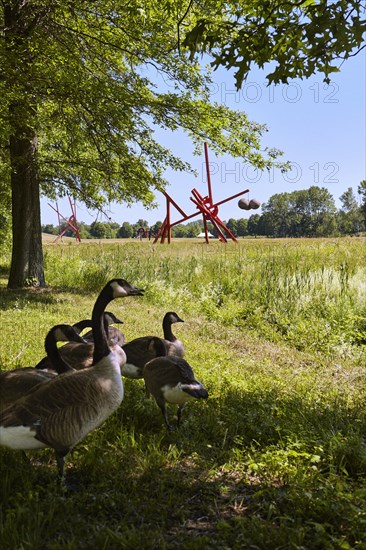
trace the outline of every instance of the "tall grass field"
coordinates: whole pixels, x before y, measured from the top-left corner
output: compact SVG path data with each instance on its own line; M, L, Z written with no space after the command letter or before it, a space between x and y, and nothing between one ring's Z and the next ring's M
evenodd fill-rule
M173 331L185 345L187 360L209 393L209 399L186 404L180 428L168 433L156 401L145 397L143 381L124 379L125 397L119 409L99 428L78 444L66 459L67 486L59 483L53 450L23 453L0 448L0 545L3 550L200 549L366 549L366 238L334 239L246 239L236 243L186 241L153 245L151 241L90 242L43 245L47 289L6 290L10 257L0 257L0 307L1 311L0 366L2 370L35 365L44 355L44 336L53 325L89 318L98 293L108 280L119 276L146 290L144 296L112 301L108 308L124 321L122 329L128 340L148 334L162 336L162 318L167 311L175 311L186 321L173 326ZM176 423L176 409L169 407L171 421Z

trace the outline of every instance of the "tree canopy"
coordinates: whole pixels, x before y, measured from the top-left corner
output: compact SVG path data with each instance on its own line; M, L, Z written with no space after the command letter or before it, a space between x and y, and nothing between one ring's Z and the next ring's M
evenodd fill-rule
M192 59L197 52L208 53L213 56L212 64L215 69L221 65L228 69L234 68L237 88L240 88L253 63L262 68L272 61L270 71L267 75L268 83L287 83L289 78L306 78L317 72L323 73L325 80L329 82L331 74L338 71L341 62L365 48L364 37L366 30L366 3L359 0L276 0L211 1L203 14L198 15L195 23L185 36L184 44L190 48Z
M152 190L165 188L164 170L168 167L178 170L190 170L189 165L155 140L154 131L156 126L169 130L185 129L200 152L203 140L209 140L213 149L220 153L229 152L263 168L273 164L278 154L277 150L261 151L260 138L266 126L250 122L245 114L209 101L210 75L196 62L187 64L187 55L179 54L177 48L177 22L181 13L180 2L108 2L62 1L54 3L28 0L22 3L14 1L3 2L5 19L13 19L12 23L5 21L3 32L1 113L3 146L9 142L9 135L17 121L9 119L12 111L38 135L37 161L42 192L52 197L70 192L90 207L97 208L112 200L130 203L138 200L147 205L153 201Z
M269 234L278 237L283 237L290 236L294 237L327 235L332 234L335 228L335 215L336 209L333 197L327 189L312 185L309 189L296 191L289 193L282 193L273 195L268 202L262 204L263 215L262 224L262 228L264 225L264 234Z

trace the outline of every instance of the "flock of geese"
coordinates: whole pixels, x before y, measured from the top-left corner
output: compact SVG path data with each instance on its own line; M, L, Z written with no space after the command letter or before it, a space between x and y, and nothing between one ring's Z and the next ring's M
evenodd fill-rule
M123 323L113 313L105 311L108 304L117 297L140 296L145 292L122 279L112 279L102 289L95 302L90 320L83 320L73 325L61 324L54 326L48 333L45 339L46 356L34 367L18 368L0 373L0 445L15 450L50 448L54 449L60 477L64 476L65 457L75 445L89 433L103 423L120 405L124 396L122 376L145 381L146 396L152 395L161 410L168 430L173 429L168 419L166 403L178 405L177 423L179 427L183 406L192 399L207 398L208 394L200 382L196 380L191 367L183 358L184 346L172 333L172 324L183 320L174 312L168 312L163 319L164 338L145 336L126 342L123 333L111 324ZM92 328L85 335L79 334L87 328ZM57 347L57 342L68 342L61 347Z

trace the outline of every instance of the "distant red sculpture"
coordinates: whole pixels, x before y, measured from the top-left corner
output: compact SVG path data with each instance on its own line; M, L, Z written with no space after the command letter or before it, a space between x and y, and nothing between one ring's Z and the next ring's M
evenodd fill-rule
M207 177L208 193L204 198L195 188L191 190L192 195L190 199L196 206L197 212L190 214L186 214L173 199L169 196L167 192L163 192L166 198L166 217L154 240L154 245L160 237L160 243L164 243L166 238L169 245L171 241L171 231L172 227L201 214L203 218L205 237L206 243L209 243L209 234L207 224L209 220L217 232L220 241L226 243L228 237L237 243L237 239L218 216L219 206L240 196L249 192L248 188L236 194L215 203L213 199L212 193L208 154L208 148L207 143L204 143L205 160ZM181 214L182 218L171 223L171 211L170 213L171 204ZM253 204L250 208L259 208L260 202L257 206Z
M59 227L59 231L61 228L61 217L66 224L66 225L53 242L57 242L58 240L62 239L63 235L70 229L75 236L77 242L81 242L81 239L78 226L76 216L76 199L71 200L70 196L68 196L69 203L71 208L72 215L68 218L65 218L60 212L56 201L56 208L52 206L52 205L48 203L51 208L57 213L58 217Z

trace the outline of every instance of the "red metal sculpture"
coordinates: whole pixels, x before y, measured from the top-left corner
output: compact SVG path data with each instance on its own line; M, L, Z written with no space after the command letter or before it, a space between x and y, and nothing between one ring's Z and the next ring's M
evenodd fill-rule
M57 213L58 217L59 229L60 233L53 242L57 242L58 240L62 239L63 235L70 229L75 236L77 242L81 242L81 239L77 223L76 214L76 199L71 200L70 196L68 196L69 203L71 208L72 215L68 218L65 218L60 212L56 201L56 208L52 206L52 205L48 203L51 208ZM66 225L61 232L61 217L66 224Z
M166 198L166 216L160 229L154 240L154 245L160 237L160 243L164 243L166 238L170 245L171 239L171 228L196 216L201 214L203 218L205 237L206 243L209 243L209 234L207 222L211 222L213 226L216 230L220 241L226 243L228 237L237 243L237 239L218 216L219 206L240 196L249 192L248 188L236 194L215 203L213 199L208 156L208 148L207 143L204 143L205 161L207 178L208 192L207 196L202 196L195 188L191 190L192 195L190 199L196 206L197 212L190 214L186 214L170 196L167 192L163 192ZM171 222L171 205L179 212L182 217L178 221Z

